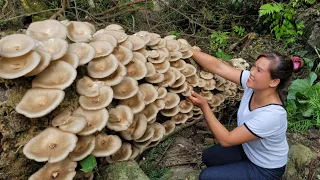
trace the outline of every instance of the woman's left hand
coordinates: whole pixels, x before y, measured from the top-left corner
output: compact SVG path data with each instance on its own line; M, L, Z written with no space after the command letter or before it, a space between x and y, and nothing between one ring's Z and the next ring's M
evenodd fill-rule
M192 91L191 94L192 95L186 98L190 101L196 106L202 109L208 104L206 99L202 96L194 91Z

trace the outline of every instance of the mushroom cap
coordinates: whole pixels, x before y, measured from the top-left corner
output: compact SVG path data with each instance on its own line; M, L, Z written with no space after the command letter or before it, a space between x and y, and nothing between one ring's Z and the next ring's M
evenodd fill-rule
M180 71L174 67L170 67L169 70L173 72L175 75L175 80L178 80L182 75Z
M67 52L76 54L78 56L79 60L79 65L83 65L87 63L93 59L95 55L95 49L93 47L86 43L74 43L69 45Z
M160 39L160 40L157 44L156 46L158 48L156 49L165 48L167 43L167 40L164 39Z
M151 139L147 139L149 140L139 142L133 141L133 145L143 150L147 148L150 143L151 145L152 141Z
M177 106L178 106L179 102L180 102L180 98L176 93L168 92L165 97L164 99L165 101L165 109L171 109Z
M12 79L20 77L25 75L33 70L39 65L41 57L40 56L37 52L33 51L21 56L12 58L1 57L0 60L0 77L6 79Z
M176 40L167 40L166 47L168 50L172 52L173 51L179 51L180 47L180 43Z
M150 83L161 83L164 79L164 74L159 73L155 73L155 74L149 77L146 77L145 80Z
M118 66L119 63L117 57L112 54L110 54L110 55L94 59L95 60L90 61L87 67L88 75L94 78L104 78L110 75L117 70Z
M118 43L124 42L128 37L128 35L124 32L112 30L105 30L104 33L113 35L116 39L117 39Z
M209 105L213 107L217 107L221 105L220 104L224 101L224 96L221 94L215 94L217 95L213 95L213 97L209 100L208 101Z
M192 51L188 50L189 51L182 52L182 59L186 59L192 57L193 54Z
M168 120L162 123L163 127L164 125L165 130L165 134L163 135L167 135L173 132L175 128L176 125L175 124L173 120Z
M93 25L89 23L85 22L74 21L70 21L69 25L67 27L68 33L67 31L67 36L71 41L79 43L80 42L87 42L91 41L92 37L92 36L95 32L95 29Z
M65 92L59 89L47 89L37 88L33 88L28 90L27 91L25 95L24 95L22 99L16 107L16 111L21 114L25 115L26 117L33 118L41 117L49 113L57 107L61 103L64 98L65 94Z
M158 93L158 98L156 99L161 99L165 97L167 94L167 89L165 87L155 86L156 89Z
M148 124L146 130L143 135L139 138L138 139L134 139L134 142L144 142L149 140L153 137L155 129L150 127L150 124Z
M146 105L147 105L153 102L157 99L158 95L158 93L154 86L148 83L144 83L139 85L139 90L143 93L144 97L144 101Z
M84 77L78 80L76 84L76 90L78 94L88 97L94 97L99 96L100 92L99 91L102 86L103 86L103 82L101 81L95 81L90 78L91 77L85 76Z
M107 86L104 86L99 89L99 95L95 97L88 97L81 95L79 99L79 103L81 106L82 107L87 110L96 110L101 109L106 107L112 102L113 96L113 91L111 87Z
M170 52L170 58L171 56L170 62L176 61L181 59L182 57L182 53L178 51L174 51Z
M189 64L186 64L185 68L182 70L181 69L181 73L186 77L189 77L196 74L196 69L193 65Z
M38 48L36 49L41 50L47 52L50 54L51 54L51 60L56 60L60 58L65 55L68 49L68 45L69 46L67 41L63 39L57 38L52 38L40 42Z
M146 45L150 42L151 38L150 34L148 33L150 32L144 31L140 31L135 34L134 35L144 40L145 45Z
M191 96L191 92L193 89L193 87L189 85L187 88L188 89L181 94L184 96Z
M127 39L128 40L123 41L125 42L120 43L120 45L125 47L132 51L133 51L133 46L134 46L132 42Z
M112 87L114 94L114 98L117 99L127 99L134 96L138 91L139 90L138 85L138 81L130 77L124 77L122 81L118 84Z
M167 89L169 90L169 92L177 93L181 93L187 90L188 86L188 83L186 82L184 83L180 86L175 88L171 88Z
M94 42L90 42L89 45L91 45L95 50L95 58L106 56L112 53L114 48L114 47L110 42L106 41L92 41Z
M64 56L56 60L57 61L64 61L68 63L74 67L76 69L78 67L79 63L79 59L77 55L73 53L66 53Z
M186 100L182 100L179 104L180 112L183 113L190 113L188 112L192 111L193 107L193 105L190 101Z
M199 82L199 78L195 73L194 75L187 77L186 76L186 80L191 86L195 87L198 86Z
M132 153L129 159L133 160L134 159L141 153L141 149L136 146L133 144L131 144L132 149Z
M133 52L133 56L135 60L136 59L142 61L144 63L148 62L147 61L147 60L143 54L139 52Z
M213 79L214 75L212 73L205 71L201 70L200 73L200 77L207 80Z
M107 26L106 26L104 30L108 30L106 31L110 30L115 31L119 31L124 32L124 28L121 26L117 24L111 24Z
M53 127L48 127L30 140L23 148L23 152L29 159L33 159L38 162L42 162L47 161L50 163L52 163L60 161L66 158L71 151L76 147L76 143L78 139L77 136L71 133L65 132Z
M158 108L158 110L160 110L164 109L165 105L165 101L162 99L158 99L154 102Z
M183 39L179 38L181 39L177 39L178 43L179 41L181 45L182 44L189 46L187 47L191 47L191 46L188 42L187 40Z
M205 80L206 83L204 87L202 88L205 90L212 90L216 88L216 81L213 79L209 79L211 80Z
M114 54L118 60L121 64L126 65L133 59L133 54L131 50L123 46L119 45L119 46L115 48L112 54Z
M159 111L158 108L155 103L151 103L151 104L146 105L145 109L140 112L140 113L144 114L147 118L148 123L149 122L155 118L156 118L157 115Z
M127 76L130 77L134 78L136 80L140 80L144 78L146 76L147 72L147 68L144 62L143 62L139 60L134 58L131 62L126 65L127 72Z
M188 117L188 118L192 118L193 116L193 111L191 109L191 111L187 113Z
M153 64L155 68L156 72L161 73L162 73L162 74L167 72L169 70L170 66L170 65L169 61L164 61L163 63Z
M79 133L82 129L84 129L87 123L87 121L85 117L80 115L71 115L73 114L69 111L65 110L63 112L62 110L59 114L54 117L51 123L54 127L59 127L59 129L63 131L68 132L75 134Z
M172 120L176 123L174 124L181 124L185 123L188 119L189 118L187 114L179 113L177 114L170 119Z
M164 116L169 117L170 117L174 116L179 113L180 109L179 110L179 106L176 106L170 109L164 109L159 112Z
M86 173L82 171L77 171L75 177L74 176L73 180L93 180L94 176L93 171L88 172Z
M162 63L166 60L167 54L163 51L157 50L159 51L151 51L149 54L148 61L154 64L157 64ZM157 52L158 54L155 53Z
M137 93L137 94L132 97L127 99L121 100L119 102L120 105L126 105L130 107L134 115L135 114L136 114L140 112L145 108L144 95L140 90Z
M67 29L65 25L64 25L60 22L56 20L54 20L48 19L50 20L39 21L31 23L26 31L26 34L30 36L39 41L41 41L52 38L57 38L66 39L67 33Z
M143 48L146 46L146 41L145 43L144 39L140 38L140 36L130 35L128 36L128 40L132 42L133 44L133 49L131 50L135 51Z
M145 63L147 70L147 75L146 73L145 77L150 77L156 74L156 72L155 68L153 64L149 62L147 62Z
M126 67L120 63L119 62L117 70L108 76L104 78L98 80L103 81L105 85L110 86L114 86L120 83L124 78L127 73Z
M131 144L127 142L123 142L120 148L120 149L113 154L110 154L112 155L106 157L106 161L109 163L115 162L118 161L124 161L129 159L132 153L132 149Z
M198 87L202 87L203 88L206 84L206 80L202 78L199 78L199 82Z
M148 57L150 57L152 59L158 58L160 55L160 53L159 52L155 50L150 50L152 51L148 51Z
M162 39L169 40L175 40L177 38L176 35L168 35L166 36Z
M99 33L101 34L95 34L94 33L93 38L91 42L98 41L106 41L110 43L113 47L116 47L118 43L117 39L113 36L114 35L103 33Z
M186 77L182 74L181 74L180 78L175 81L174 84L173 84L169 87L176 88L177 88L183 85L186 81Z
M40 56L40 62L35 69L34 69L30 72L25 75L26 76L33 76L38 74L44 70L47 66L49 66L51 59L51 55L48 53L44 51L37 51L37 52Z
M127 130L123 131L120 131L120 133L121 137L127 140L138 139L143 136L147 128L147 119L145 115L143 114L138 114L134 115L133 121L132 123Z
M87 136L79 136L78 141L76 144L76 146L73 151L69 154L69 157L74 161L80 161L86 157L91 154L95 147L95 136L91 135Z
M176 79L175 73L169 68L169 70L164 73L164 80L160 83L159 84L160 86L167 87L173 85L175 83Z
M189 50L189 46L184 44L180 43L180 47L179 51L181 52L185 52Z
M87 110L83 109L80 105L73 113L73 115L81 115L85 117L86 117L87 122L86 127L79 132L78 135L89 135L95 133L96 131L100 131L105 127L109 117L108 111L105 108L97 110Z
M181 71L182 70L186 67L186 62L183 60L176 60L178 61L170 62L170 66L176 68L176 69Z
M145 58L144 62L145 61L146 63L147 59L146 58L150 57L149 56L149 55L148 51L144 48L140 49L134 52L136 52L142 54Z
M95 157L105 157L115 153L116 152L121 148L122 142L120 138L116 135L107 135L103 133L99 133L95 138L95 147L92 153Z
M213 96L213 94L209 91L205 90L201 90L200 95L201 95L208 100L210 100Z
M116 131L123 131L128 129L131 124L132 124L134 115L130 107L126 105L119 105L114 108L112 108L109 110L109 114L110 114L109 120L106 125L109 129Z
M52 62L45 70L40 73L34 78L32 82L32 86L33 88L37 87L42 88L55 88L63 90L64 89L70 86L74 81L77 75L77 71L69 63L62 61L58 61L56 62Z
M36 42L34 39L29 36L22 34L13 34L11 35L6 36L0 40L0 56L9 58L21 56L26 54L35 48Z
M159 34L153 33L149 33L150 39L150 41L146 44L149 46L153 46L157 44L158 44L161 39L161 36Z
M52 163L48 163L46 164L36 172L29 177L28 180L51 179L60 180L72 180L76 174L76 172L75 170L77 166L77 162L72 161L70 158L67 158L63 160L58 162Z
M153 137L150 139L153 141L157 141L162 139L165 133L165 128L162 124L155 122L151 124L150 123L150 128L154 128L155 129Z

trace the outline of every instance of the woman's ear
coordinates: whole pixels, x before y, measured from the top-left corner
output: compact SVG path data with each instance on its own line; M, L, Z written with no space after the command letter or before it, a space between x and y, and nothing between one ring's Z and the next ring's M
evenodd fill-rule
M276 79L272 79L270 84L268 85L273 88L277 86L278 86L279 82L280 84L280 79L278 78Z

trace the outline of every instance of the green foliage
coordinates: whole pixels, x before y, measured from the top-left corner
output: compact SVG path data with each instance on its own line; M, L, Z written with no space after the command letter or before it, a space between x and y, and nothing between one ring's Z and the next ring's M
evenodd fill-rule
M215 56L218 58L229 60L233 57L232 56L227 54L220 49L219 48L217 52L215 52Z
M234 25L233 30L238 36L242 37L244 35L245 29L243 27L239 26L235 26Z
M214 53L215 51L215 56L219 58L226 59L230 60L232 57L224 52L228 44L228 37L227 35L231 33L227 32L215 31L210 36L210 48Z
M176 39L179 39L181 35L181 33L177 31L172 31L171 30L170 35L172 35L176 36Z
M303 3L309 4L313 4L317 1L313 0L291 0L290 3L291 3L293 7L298 7L302 5L303 5Z
M85 159L84 159L80 161L80 164L82 168L80 170L86 173L91 171L95 169L96 167L97 169L97 163L95 157L92 155L87 156Z

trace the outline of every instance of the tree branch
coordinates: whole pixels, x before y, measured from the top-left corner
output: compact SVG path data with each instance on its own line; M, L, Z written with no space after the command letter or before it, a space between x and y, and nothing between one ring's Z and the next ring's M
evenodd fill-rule
M132 1L127 3L121 4L118 5L114 7L109 9L104 12L94 14L94 16L102 16L111 12L115 10L116 9L123 7L128 6L139 3L149 1L151 0L135 0L137 1Z
M62 16L62 13L64 13L66 9L67 1L68 0L61 0L61 7L59 11L58 11L49 18L51 19L55 19L59 16Z
M62 9L60 8L56 8L54 9L50 9L37 12L24 14L17 16L2 20L4 22L10 21L15 19L27 16L38 14L51 11L56 11Z
M137 11L149 10L146 8L132 8L134 9L129 9L115 14L109 15L108 15L101 17L100 17L96 19L103 20L113 18L124 14L127 13Z

